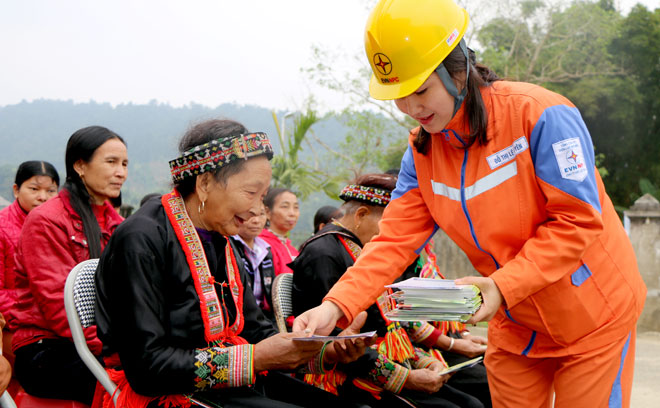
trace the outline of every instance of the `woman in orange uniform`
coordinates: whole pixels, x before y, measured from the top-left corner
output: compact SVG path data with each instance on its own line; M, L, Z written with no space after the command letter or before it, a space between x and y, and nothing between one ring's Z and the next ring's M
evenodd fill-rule
M463 278L457 283L477 285L482 291L483 305L469 323L490 320L488 347L485 360L494 407L548 407L555 392L555 407L629 406L635 347L635 325L643 307L646 289L637 268L634 252L595 167L592 140L576 107L564 97L532 84L502 81L486 67L476 63L463 38L470 17L451 0L381 0L370 15L365 34L366 51L373 71L369 92L375 99L394 100L398 108L422 125L411 132L395 191L382 219L379 235L366 245L359 259L330 291L321 305L298 317L293 330L307 329L322 333L350 320L374 301L383 288L400 274L439 227L448 234L463 250L482 277Z

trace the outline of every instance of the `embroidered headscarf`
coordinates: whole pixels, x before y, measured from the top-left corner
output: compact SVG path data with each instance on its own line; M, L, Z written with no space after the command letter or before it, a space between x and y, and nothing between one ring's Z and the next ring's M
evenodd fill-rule
M247 160L249 158L265 154L270 160L273 156L273 150L270 142L266 134L262 132L257 132L221 138L196 146L184 152L177 158L169 162L172 178L175 183L194 176L225 166L234 161L241 159Z
M385 207L391 200L391 188L382 188L390 185L394 187L397 178L389 174L368 174L357 178L354 183L350 184L343 188L339 196L342 200L347 202L353 200L361 202L369 205L373 205Z

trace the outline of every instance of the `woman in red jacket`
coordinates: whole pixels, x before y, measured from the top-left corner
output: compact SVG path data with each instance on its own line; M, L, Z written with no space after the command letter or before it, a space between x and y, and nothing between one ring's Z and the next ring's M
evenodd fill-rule
M0 313L5 314L14 303L16 299L16 294L14 288L14 254L25 219L29 212L49 199L56 196L59 188L59 175L52 164L42 161L26 161L21 164L17 171L13 188L15 200L12 204L0 211Z
M30 211L57 195L59 184L59 176L53 165L47 162L39 161L26 161L21 164L17 171L13 188L15 200L12 204L0 211L0 313L6 315L8 310L16 301L14 269L15 269L14 255L19 236L27 215Z
M14 328L13 347L16 357L14 374L27 393L40 397L75 400L88 404L92 401L96 380L79 358L72 341L63 301L63 290L66 278L73 267L84 260L100 257L101 251L122 219L108 202L109 198L118 196L127 175L127 151L123 139L115 133L103 127L91 126L77 131L70 137L66 150L66 182L58 195L29 214L22 230L16 254L16 282L18 297L17 305L10 311ZM89 347L94 354L101 355L101 343L96 336L96 327L90 327L85 332Z
M399 109L422 125L411 132L395 191L380 223L380 234L366 245L359 259L330 291L321 306L298 317L293 329L329 332L340 317L349 321L403 271L439 227L464 251L481 277L464 278L456 283L478 285L484 301L469 323L490 320L485 362L494 407L548 407L579 407L628 406L631 392L637 322L647 293L637 267L634 252L595 166L592 140L577 108L565 98L535 85L500 80L485 66L478 64L463 38L469 19L466 11L450 0L381 0L366 23L365 46L372 68L370 95L381 100L393 99Z
M263 239L270 245L273 256L273 263L276 276L283 273L292 273L292 270L286 265L294 260L298 254L297 250L292 244L288 236L289 232L294 228L300 215L298 199L292 191L285 188L270 188L264 199L268 221L267 227L262 232L259 237Z
M10 309L15 304L17 297L15 286L15 265L14 254L26 216L32 210L57 195L59 184L59 175L52 164L42 161L26 161L21 164L17 171L13 188L15 200L11 205L0 211L0 313L7 316ZM12 328L8 324L3 328L2 345L3 354L13 366L14 356L11 348L12 334Z

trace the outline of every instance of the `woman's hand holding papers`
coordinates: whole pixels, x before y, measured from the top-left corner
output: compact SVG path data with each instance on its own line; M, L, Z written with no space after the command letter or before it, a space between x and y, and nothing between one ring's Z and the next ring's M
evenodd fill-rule
M481 321L488 321L492 319L503 302L504 300L500 291L493 279L485 277L475 277L471 276L455 280L455 284L460 285L475 285L480 289L482 298L482 303L479 309L467 322L469 324L475 324Z
M452 374L439 375L439 373L443 368L441 364L437 364L434 368L434 364L428 368L418 369L412 369L403 387L407 389L425 392L430 394L436 392L448 381Z
M463 339L469 340L475 343L487 346L488 342L487 338L470 334L470 332L466 330L466 331L462 332L461 335Z
M364 338L340 340L333 341L327 348L324 358L324 363L330 365L338 363L349 363L356 360L364 354L366 347L374 341L375 337L371 338ZM357 315L352 324L346 329L338 335L349 335L359 333L367 318L367 313L364 311Z
M487 348L485 344L478 343L470 339L456 339L453 346L452 351L471 358L479 356L484 354Z
M310 334L327 335L334 329L338 320L343 317L343 313L339 307L330 301L324 301L322 304L305 312L297 317L293 324L293 331L304 331Z

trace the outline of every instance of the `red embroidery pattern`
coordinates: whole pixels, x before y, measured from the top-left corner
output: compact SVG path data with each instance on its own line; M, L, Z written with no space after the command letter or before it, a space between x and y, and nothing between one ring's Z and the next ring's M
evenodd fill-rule
M178 191L174 189L171 193L163 195L162 204L184 252L194 281L196 291L200 300L200 305L205 331L205 339L209 344L221 342L225 340L237 338L243 327L242 309L243 289L234 255L230 244L226 245L226 254L228 282L233 299L236 305L236 318L234 324L230 327L225 327L223 306L220 304L214 284L215 280L210 272L202 244L195 228L186 211L184 203ZM246 342L240 340L235 342L241 344Z

